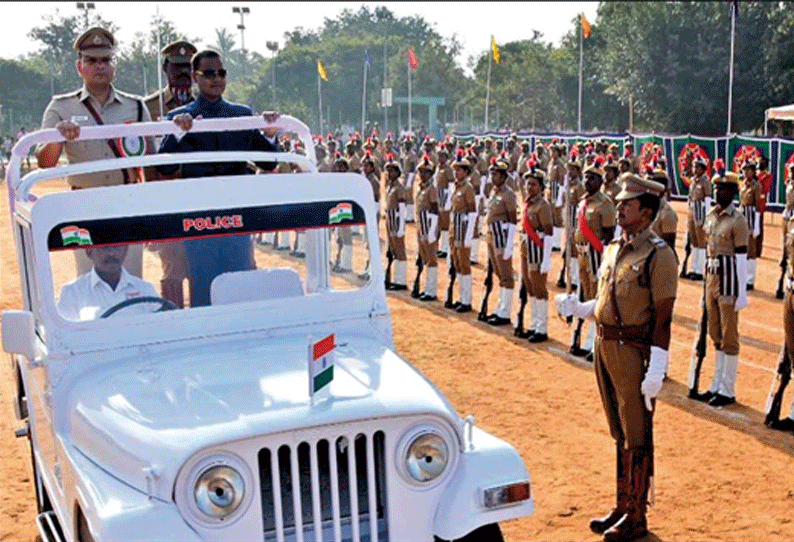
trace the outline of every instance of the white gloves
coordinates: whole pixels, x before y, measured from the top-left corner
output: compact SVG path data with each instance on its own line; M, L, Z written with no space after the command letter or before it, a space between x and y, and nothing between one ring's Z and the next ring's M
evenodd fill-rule
M562 293L555 296L555 303L557 307L558 314L562 319L566 319L571 316L583 319L593 318L596 299L591 300L583 303L579 301L577 294L566 294Z
M476 220L478 215L476 211L467 214L467 225L464 240L464 246L468 248L472 246L472 242L474 237L474 232Z
M752 233L755 238L759 237L761 232L761 218L760 213L758 210L754 211L755 216L753 232Z
M406 215L406 205L403 201L398 204L399 214L399 225L397 233L397 236L400 237L405 235Z
M551 235L547 239L543 232L537 233L543 242L543 259L539 270L541 274L550 272L551 260L551 256L553 245Z
M506 227L508 235L506 244L503 250L503 260L507 261L511 259L513 250L516 231L516 224L510 223L512 222L507 222Z
M656 397L662 388L664 378L667 371L669 359L669 352L657 346L651 346L651 353L649 365L644 378L641 384L641 392L644 396L646 408L650 411L653 411L652 399Z
M433 243L436 241L438 232L437 228L438 222L438 214L432 213L428 213L429 221L430 223L428 231L427 236L428 243Z
M746 288L747 284L747 254L736 254L737 277L739 290L734 306L736 313L748 305L748 300Z

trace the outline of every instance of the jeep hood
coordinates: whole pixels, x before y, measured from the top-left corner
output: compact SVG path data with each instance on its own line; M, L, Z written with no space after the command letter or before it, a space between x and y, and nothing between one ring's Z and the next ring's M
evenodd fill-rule
M184 461L197 451L210 446L301 428L383 417L428 414L451 420L456 417L453 408L438 390L414 368L387 348L369 338L337 336L333 382L311 401L309 396L308 345L305 337L227 342L200 349L155 355L106 364L83 374L69 396L72 443L83 453L103 468L142 491L147 491L146 472L153 468L159 472L158 494L170 487ZM170 493L154 495L170 501Z

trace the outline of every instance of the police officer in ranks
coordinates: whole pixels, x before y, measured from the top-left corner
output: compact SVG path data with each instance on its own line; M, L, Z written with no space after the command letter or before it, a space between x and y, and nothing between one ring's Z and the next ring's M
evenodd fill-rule
M575 246L574 234L577 228L576 213L578 205L586 191L581 181L582 166L576 149L572 149L567 166L567 173L562 191L557 198L563 214L563 224L567 221L571 225L569 237L562 248L569 251L571 268L569 273L574 287L579 288L580 274L577 253ZM566 287L564 281L558 280L557 287L562 288ZM578 355L586 355L579 350Z
M480 233L482 221L479 219L484 216L485 204L485 180L487 177L481 176L480 170L484 165L487 174L487 165L485 165L484 160L478 157L473 148L469 146L466 152L466 159L471 166L471 172L469 178L473 190L475 195L475 202L477 215L475 223L473 236L470 253L470 263L474 265L479 263Z
M687 233L691 249L692 271L685 276L692 280L702 280L703 276L706 254L706 236L703 227L706 217L711 207L712 197L711 199L712 189L711 182L706 174L707 168L707 163L704 158L698 156L693 160L694 176L690 179L688 199L688 206L689 210L687 228Z
M335 163L337 158L338 146L337 142L332 134L328 133L326 137L327 159L327 163L330 171L334 171L335 167Z
M665 191L660 202L660 208L655 220L651 226L655 234L662 239L675 251L675 247L678 219L677 214L668 201L670 182L665 169L657 168L650 172L648 178L657 182L665 186Z
M402 169L404 173L407 199L406 201L407 211L407 223L414 223L414 181L417 173L416 168L418 158L416 154L412 149L412 142L410 136L405 138L404 147L404 151L401 157L402 165Z
M728 405L735 402L735 382L738 366L739 343L738 328L738 312L748 304L746 288L747 266L747 256L749 233L747 222L741 212L734 207L733 200L739 189L739 177L734 173L726 170L724 162L718 158L714 163L715 174L712 180L716 193L716 204L707 215L704 227L707 236L706 285L705 293L709 335L715 345L715 368L712 382L708 391L693 398L715 407Z
M471 249L477 218L475 192L469 178L471 167L462 150L459 150L452 165L455 181L451 198L450 245L452 261L457 273L459 289L459 301L452 306L459 313L472 312L472 302Z
M530 158L533 158L533 155L530 151L530 146L528 141L525 140L520 143L521 152L518 158L518 175L522 182L519 184L523 184L523 175L527 171ZM539 161L536 153L534 157L535 162L538 163Z
M141 97L118 90L112 84L115 72L115 38L108 30L93 26L80 35L74 42L74 48L78 55L75 66L83 84L80 89L64 94L54 96L43 113L42 128L56 128L67 141L43 144L36 149L39 168L55 167L63 151L70 164L152 152L155 143L149 138L133 138L85 141L75 141L79 136L81 126L88 126L151 121L150 115ZM134 183L140 180L136 169L122 169L68 176L66 181L72 189L78 189ZM134 244L129 246L123 265L133 276L142 277L142 244ZM83 250L75 250L77 276L82 275L92 270L93 264Z
M389 155L384 167L386 174L386 222L389 247L394 258L394 280L385 287L390 290L407 290L407 258L405 244L405 235L406 191L401 179L401 168L399 163L395 160L393 155Z
M577 257L579 276L579 301L586 302L596 298L599 274L604 247L613 240L616 221L616 209L610 198L600 191L604 173L602 167L605 160L600 156L584 171L585 181L584 188L586 192L578 201L573 230L573 239L575 250L571 253ZM571 354L593 360L593 348L596 334L595 323L591 322L588 327L587 336L583 346L578 345L572 336ZM570 197L574 198L575 192L570 192Z
M526 289L531 311L531 324L525 337L532 344L547 341L548 303L547 278L551 263L553 223L551 206L543 197L545 175L540 164L532 157L526 165L526 170L523 176L522 194L524 203L520 227L522 232L520 248L522 281Z
M621 191L621 187L617 181L617 179L620 173L618 164L618 160L614 159L610 156L607 156L606 161L603 166L604 176L601 191L616 205L616 196Z
M630 168L631 172L637 175L640 173L640 161L638 156L634 154L634 143L630 141L625 144L625 150L624 157L629 160Z
M488 317L487 323L494 326L509 325L512 306L514 283L512 261L517 219L517 201L515 193L507 185L509 165L505 160L494 160L490 166L491 178L493 186L488 203L488 209L486 220L489 260L499 280L500 291L499 300L496 311Z
M327 161L327 151L323 143L322 139L319 139L315 145L315 153L317 164L318 172L331 172L333 169L332 165Z
M348 162L349 171L356 173L360 173L361 169L361 163L359 158L356 152L356 144L354 140L350 140L346 145L345 152L345 156Z
M452 169L447 161L449 156L448 152L444 146L440 145L437 150L436 156L438 160L434 179L434 181L439 194L439 215L440 249L438 255L440 257L447 257L450 245L449 240L450 215L451 203L451 186L454 182L454 177Z
M162 48L163 63L162 67L167 79L167 86L162 89L151 94L145 98L145 104L152 119L164 119L165 114L192 101L194 97L192 93L191 58L198 50L188 41L180 40L167 45ZM160 110L160 99L162 95L163 111Z
M438 238L439 204L438 191L433 182L433 175L435 167L429 155L425 154L417 166L419 181L418 191L416 197L416 212L418 247L419 254L427 270L424 292L419 299L423 301L437 301L438 279Z
M762 188L756 176L757 165L754 161L748 160L742 166L744 178L740 186L739 197L740 209L748 223L749 233L747 260L747 283L745 287L749 290L753 290L755 281L758 250L758 243L761 230L761 212Z
M558 207L559 194L563 186L566 171L561 159L562 149L557 145L551 145L551 157L548 165L547 174L547 188L546 199L551 204L554 225L553 242L553 249L559 250L562 246L561 241L564 227L563 223L561 201Z
M563 316L571 315L583 318L594 318L598 329L594 361L595 374L611 435L616 442L617 470L617 504L607 516L590 520L591 532L604 535L605 542L630 541L647 534L647 499L654 471L652 430L655 399L661 389L669 358L670 326L677 289L677 263L672 249L652 232L650 226L655 217L664 187L658 183L627 173L618 178L624 188L618 196L618 219L623 231L620 239L612 242L605 250L596 299L581 304L574 294L556 296Z
M376 173L374 159L371 152L367 151L362 160L363 175L370 183L372 187L375 204L375 209L376 215L379 221L380 205L380 189L381 189L379 176Z
M535 146L535 152L537 156L537 160L540 168L545 172L548 171L548 167L550 160L550 154L548 150L542 143L538 142Z

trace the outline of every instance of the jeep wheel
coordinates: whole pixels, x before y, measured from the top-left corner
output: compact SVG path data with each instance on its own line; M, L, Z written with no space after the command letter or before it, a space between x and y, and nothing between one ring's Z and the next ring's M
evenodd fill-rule
M454 542L503 542L504 540L499 525L495 523L483 526L469 533L463 537L455 540ZM435 542L445 542L441 538L435 537Z

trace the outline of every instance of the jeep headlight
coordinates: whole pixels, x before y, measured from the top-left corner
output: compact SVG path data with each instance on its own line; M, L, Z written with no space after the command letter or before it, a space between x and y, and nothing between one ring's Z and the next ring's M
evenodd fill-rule
M405 466L408 473L413 480L420 483L432 482L443 474L449 462L450 456L449 447L443 438L434 432L425 431L414 437L406 449L405 460Z
M239 472L230 466L222 465L212 467L204 471L198 479L195 485L194 495L197 508L209 518L221 520L231 515L239 508L245 494L245 483Z

